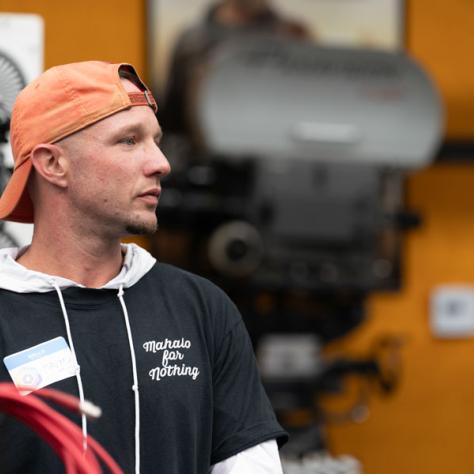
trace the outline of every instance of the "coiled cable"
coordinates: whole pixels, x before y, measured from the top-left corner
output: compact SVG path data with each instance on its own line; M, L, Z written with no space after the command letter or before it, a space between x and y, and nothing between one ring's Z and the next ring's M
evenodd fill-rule
M21 390L10 383L0 383L0 411L11 415L28 426L49 444L63 462L67 474L103 474L99 460L107 467L111 474L123 474L122 470L114 460L100 444L88 434L87 441L88 449L83 450L83 434L81 429L74 423L43 402L40 398L47 399L68 409L93 418L99 417L101 413L100 408L87 401L82 402L74 396L56 390L44 388L26 396L21 395Z

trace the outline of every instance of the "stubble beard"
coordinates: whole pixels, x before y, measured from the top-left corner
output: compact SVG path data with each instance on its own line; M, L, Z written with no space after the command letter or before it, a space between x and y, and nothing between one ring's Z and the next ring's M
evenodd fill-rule
M130 235L151 235L157 232L158 228L158 222L156 219L154 223L146 222L137 222L129 223L126 227L126 232Z

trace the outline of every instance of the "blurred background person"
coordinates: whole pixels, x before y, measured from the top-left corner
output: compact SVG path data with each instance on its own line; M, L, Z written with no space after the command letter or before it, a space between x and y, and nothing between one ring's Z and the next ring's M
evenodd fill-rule
M159 103L159 118L165 132L190 136L193 128L189 115L189 111L193 102L193 93L196 84L199 79L200 71L212 51L224 41L234 40L256 34L261 35L281 35L297 39L310 39L309 31L302 22L284 17L274 8L269 0L221 0L211 5L198 23L186 29L180 34L172 52L169 71L164 92Z

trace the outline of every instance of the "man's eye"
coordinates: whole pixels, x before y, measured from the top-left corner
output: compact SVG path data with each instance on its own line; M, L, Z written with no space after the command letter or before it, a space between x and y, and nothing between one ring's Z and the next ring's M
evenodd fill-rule
M121 138L120 142L128 145L132 145L136 144L136 138L134 137L126 137L122 139Z

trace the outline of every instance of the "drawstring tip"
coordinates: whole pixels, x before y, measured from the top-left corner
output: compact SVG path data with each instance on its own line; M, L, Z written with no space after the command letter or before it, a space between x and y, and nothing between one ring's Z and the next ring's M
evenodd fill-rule
M102 411L100 407L87 400L85 400L79 403L79 409L82 413L91 418L98 418L102 415Z

